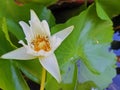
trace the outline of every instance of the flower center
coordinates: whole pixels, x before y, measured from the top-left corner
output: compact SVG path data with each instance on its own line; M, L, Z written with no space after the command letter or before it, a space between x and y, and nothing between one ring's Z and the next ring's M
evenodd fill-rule
M42 50L46 51L50 51L51 49L48 37L44 36L42 36L38 35L38 37L37 35L33 41L32 40L33 48L34 50L38 52L38 51Z

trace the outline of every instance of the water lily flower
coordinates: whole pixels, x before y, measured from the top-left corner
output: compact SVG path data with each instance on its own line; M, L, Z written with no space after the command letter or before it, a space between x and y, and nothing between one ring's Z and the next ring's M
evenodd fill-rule
M53 35L50 34L50 30L48 24L46 20L40 21L39 19L33 10L30 11L31 15L31 18L29 22L30 26L26 23L24 21L20 21L19 23L21 26L24 32L26 41L27 41L27 44L26 44L21 40L18 42L24 46L22 47L7 53L1 56L1 58L8 59L13 59L24 60L28 60L32 59L39 58L39 61L44 68L59 82L61 82L61 77L59 68L56 57L54 53L54 52L62 42L72 31L74 27L75 26L71 26L67 28L58 32Z

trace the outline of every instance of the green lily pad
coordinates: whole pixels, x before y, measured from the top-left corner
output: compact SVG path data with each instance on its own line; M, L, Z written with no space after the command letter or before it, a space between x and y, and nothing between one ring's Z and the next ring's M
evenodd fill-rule
M109 17L111 18L119 14L120 14L120 1L118 0L96 0L94 1L100 4L102 9L106 12Z
M46 85L46 89L49 90L49 87L53 87L57 89L61 88L64 89L65 84L67 89L67 85L68 83L74 88L72 88L68 90L72 90L78 85L74 84L78 81L81 81L79 79L84 72L84 77L82 81L84 82L90 81L94 83L97 86L103 89L103 88L107 87L108 84L111 83L112 78L115 76L115 70L113 66L114 66L115 62L114 58L115 58L114 54L111 52L109 52L110 43L112 40L112 33L113 35L112 26L112 22L104 11L99 5L97 10L95 4L93 4L84 11L77 16L72 18L69 20L64 24L56 25L56 26L52 28L52 32L54 33L66 27L73 25L75 27L72 33L66 39L56 51L56 53L55 51L61 70L62 78L62 82L59 84L55 83L54 80L48 78L48 81ZM75 66L77 61L77 60L81 60L81 61L85 66L84 68L80 68L80 75L76 76L77 71L71 66ZM69 62L70 62L75 65L73 65L70 64L68 65L73 68L69 71L71 73L68 73L68 69L65 69L69 66L65 64ZM100 77L96 79L92 76L97 76ZM102 12L104 13L98 13L98 10ZM91 74L92 75L88 76L90 72ZM102 82L100 82L102 78L103 78ZM64 79L66 80L68 81L64 82ZM85 72L86 69L85 68L89 69L86 71ZM103 79L106 77L108 79ZM76 79L76 82L74 82L75 80L73 79ZM74 77L78 77L79 78L74 78ZM67 75L66 77L65 79L65 75ZM101 83L105 83L104 85ZM81 84L79 85L83 85L85 84Z
M0 78L1 76L0 81L0 88L4 90L29 90L29 88L24 79L21 73L18 68L18 66L17 68L13 61L6 60L2 60L1 58L0 63Z
M12 90L29 90L29 88L24 79L21 73L18 68L14 62L15 61L12 61L0 59L0 78L1 76L0 81L0 88L4 90L9 90L7 89ZM0 49L0 55L1 55L6 52L8 52L8 51L13 49L13 47L12 47L10 42L11 42L7 33L6 32L8 31L4 31L5 30L7 30L5 22L2 22L2 18L1 20L0 27L1 25L0 32L0 42L1 40ZM1 27L5 26L4 27L4 28ZM3 34L3 31L5 32ZM5 29L3 30L1 29Z

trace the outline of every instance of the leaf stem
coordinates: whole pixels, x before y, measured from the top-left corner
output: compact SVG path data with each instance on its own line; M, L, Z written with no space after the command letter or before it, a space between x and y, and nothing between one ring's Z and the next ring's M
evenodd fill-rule
M42 70L42 72L41 83L40 90L44 90L45 79L46 77L46 71L44 67Z

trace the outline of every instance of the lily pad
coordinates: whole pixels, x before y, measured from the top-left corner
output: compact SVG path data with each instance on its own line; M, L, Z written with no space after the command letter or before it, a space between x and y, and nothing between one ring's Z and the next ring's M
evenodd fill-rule
M67 89L68 82L70 84L72 88L68 90L72 90L75 89L77 80L80 84L81 83L89 81L93 82L95 85L102 89L106 87L111 81L113 76L114 78L115 74L115 71L113 65L114 67L115 62L114 58L115 58L114 54L108 50L110 45L110 43L112 40L112 33L113 35L112 26L112 22L104 11L99 5L98 9L97 10L95 4L93 4L84 11L77 16L72 18L69 20L64 24L57 25L51 29L54 34L55 32L60 30L71 25L75 25L73 26L75 27L73 31L61 45L56 51L56 55L60 66L61 68L61 72L63 81L59 84L55 83L54 80L48 78L48 81L46 85L46 89L49 90L49 87L52 87L52 85L54 85L53 87L58 89L61 87L64 90L64 89L65 84ZM85 67L81 68L80 69L80 74L76 75L77 71L72 66L75 66L77 60L81 60ZM64 69L68 67L68 65L73 68L69 72L71 73L68 73L68 69ZM84 72L84 78L80 80L81 76ZM99 8L99 12L103 12L102 15L104 15L102 18L101 13L97 13ZM64 81L65 77L67 77L67 83L65 82ZM67 65L65 64L69 62L70 62L74 65L69 64ZM97 76L100 77L96 79L92 76ZM91 74L92 75L88 76L90 72ZM73 78L77 76L79 78ZM105 77L108 79L104 79ZM102 77L103 79L101 82ZM87 70L85 69L86 67L87 69ZM102 83L106 82L105 83L105 84ZM64 75L66 74L67 76ZM52 84L53 83L54 83L56 84ZM108 73L109 71L109 75ZM72 79L72 83L71 81Z

